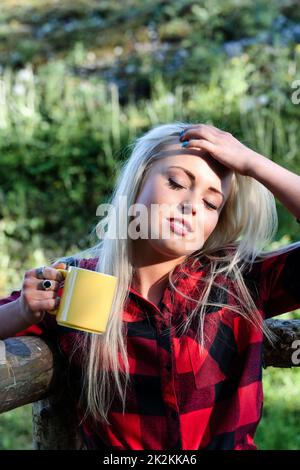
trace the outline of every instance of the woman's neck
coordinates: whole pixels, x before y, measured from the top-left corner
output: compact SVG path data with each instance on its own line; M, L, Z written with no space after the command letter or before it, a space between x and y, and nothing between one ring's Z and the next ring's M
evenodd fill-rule
M134 253L132 257L132 260L134 268L134 273L132 287L138 291L142 296L156 304L158 304L162 296L164 290L168 282L169 272L186 257L174 258L164 258L160 253L156 252L149 247L142 243L140 244L136 243L134 247Z

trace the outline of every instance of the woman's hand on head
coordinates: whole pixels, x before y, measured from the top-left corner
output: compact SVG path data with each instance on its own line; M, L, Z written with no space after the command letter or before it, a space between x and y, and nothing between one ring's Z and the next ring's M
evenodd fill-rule
M200 124L186 130L180 137L182 144L185 142L184 148L198 148L207 152L214 158L222 164L232 170L244 175L248 175L251 171L251 169L255 164L255 160L260 155L243 144L230 133L219 129L211 125Z
M27 320L29 324L35 324L39 322L43 319L46 312L56 309L59 304L59 299L57 292L63 279L63 275L56 268L66 269L66 264L64 263L55 262L50 266L45 266L43 273L44 279L43 279L38 278L36 268L26 271L24 275L19 302L21 310L21 315ZM50 290L42 290L42 282L45 278L52 281L52 286Z

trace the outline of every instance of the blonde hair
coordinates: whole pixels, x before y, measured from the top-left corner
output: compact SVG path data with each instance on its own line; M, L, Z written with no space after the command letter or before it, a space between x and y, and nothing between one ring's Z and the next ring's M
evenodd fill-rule
M203 278L203 291L201 298L193 299L178 290L172 278L174 268L169 274L170 285L184 297L195 302L195 308L191 311L187 322L183 325L182 332L186 331L192 321L197 321L197 335L200 345L204 347L205 341L203 328L207 308L214 306L222 308L227 307L241 315L262 331L272 343L274 336L262 319L243 278L243 272L259 256L269 256L261 251L271 240L277 229L277 215L274 197L262 184L250 177L234 174L231 192L222 210L216 227L201 249L187 256L185 260L199 259L205 256L210 265L207 278ZM81 335L75 348L80 347L83 355L83 386L81 399L86 411L86 416L109 423L107 415L116 392L120 398L124 413L126 402L126 391L130 381L126 342L126 334L122 317L123 308L128 298L129 287L132 281L134 269L130 262L131 238L109 237L113 226L109 214L97 224L97 230L107 228L106 237L93 247L75 254L74 258L98 257L97 271L117 276L118 283L106 332L102 335L88 333ZM130 157L122 164L115 188L109 202L115 208L117 219L123 227L128 227L128 213L119 205L120 197L125 196L129 205L134 204L140 188L152 164L161 157L159 152L166 149L170 143L182 130L194 125L189 123L176 122L155 127L136 140ZM230 295L237 300L237 305L222 304L222 297L212 300L210 296L213 287L227 292L229 290L218 280L220 275L231 278L234 282L235 292L230 291Z

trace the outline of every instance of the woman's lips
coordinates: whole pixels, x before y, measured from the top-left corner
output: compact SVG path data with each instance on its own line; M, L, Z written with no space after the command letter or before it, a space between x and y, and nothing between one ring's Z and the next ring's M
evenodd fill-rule
M190 232L192 231L190 223L183 219L175 218L169 218L170 226L173 232L174 232L180 235L185 235Z

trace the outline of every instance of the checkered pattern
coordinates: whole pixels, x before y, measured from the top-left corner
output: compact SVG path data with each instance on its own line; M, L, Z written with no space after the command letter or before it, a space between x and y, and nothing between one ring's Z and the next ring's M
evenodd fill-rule
M256 449L254 435L262 413L263 396L262 381L262 354L263 338L261 333L242 317L230 309L231 300L221 289L212 289L211 300L225 302L229 307L223 308L210 307L205 318L204 333L207 345L200 351L195 335L197 325L194 321L184 336L178 334L178 329L187 319L195 303L180 296L168 285L158 306L143 297L131 287L123 312L131 379L131 385L127 392L126 409L123 416L121 403L117 397L113 401L109 414L110 427L99 422L96 427L88 420L80 427L88 449L151 449L155 450L236 449ZM289 252L256 262L244 276L262 319L300 308L299 270L300 262L300 247ZM209 269L209 263L204 259L186 263L183 273L178 265L174 273L177 289L194 297L201 294L202 279ZM62 353L68 357L71 353L73 341L80 332L58 326L52 315L46 315L42 322L21 332L17 336L27 334L40 335L50 333L56 334ZM72 360L73 365L71 369L76 381L80 384L81 356L76 353ZM80 261L80 266L87 269L95 269L97 258ZM13 300L20 296L20 291L13 291L9 297L0 300L0 305ZM219 278L219 282L230 288L230 280ZM68 264L76 264L72 257ZM79 417L83 415L78 406Z

